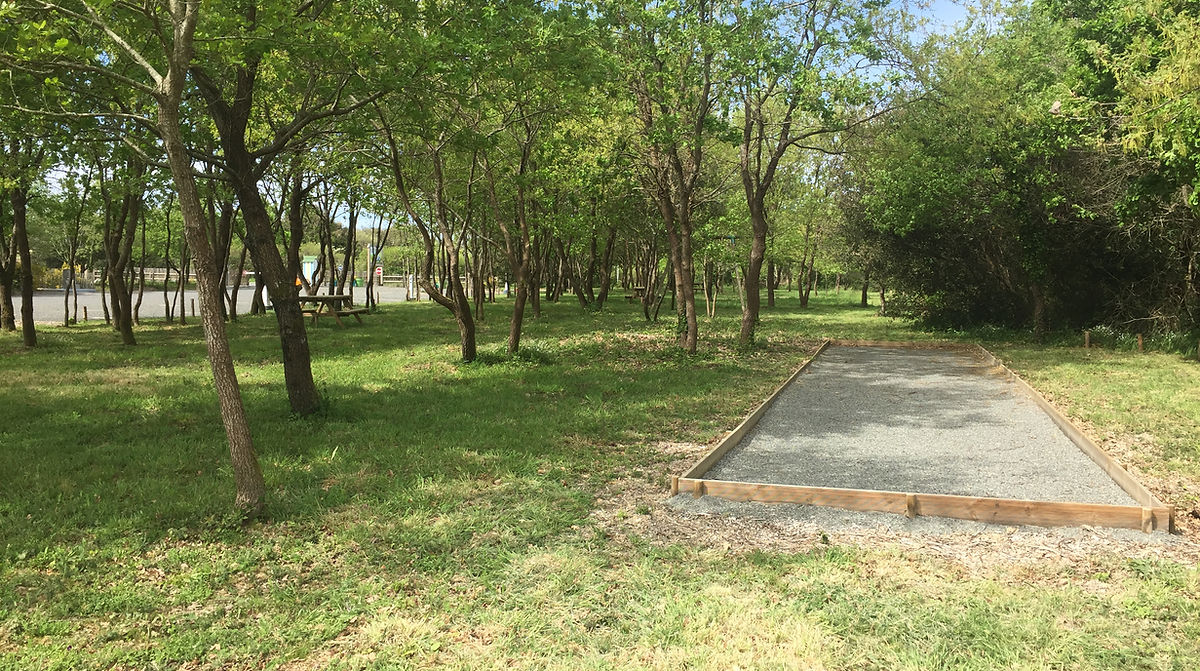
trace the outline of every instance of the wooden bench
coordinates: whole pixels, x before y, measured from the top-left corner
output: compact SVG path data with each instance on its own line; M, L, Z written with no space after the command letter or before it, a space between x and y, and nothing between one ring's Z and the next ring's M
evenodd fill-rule
M335 315L338 317L347 316L354 316L358 323L362 324L361 314L365 314L369 312L368 308L362 307L341 309L335 311Z
M358 322L362 324L361 314L369 312L368 308L356 308L350 305L351 296L343 295L309 295L298 297L301 307L302 314L311 318L314 326L322 315L331 315L337 322L339 326L345 326L340 317L353 315Z

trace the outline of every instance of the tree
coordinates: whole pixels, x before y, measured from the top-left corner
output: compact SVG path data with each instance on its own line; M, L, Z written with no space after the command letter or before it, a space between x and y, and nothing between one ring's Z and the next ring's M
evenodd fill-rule
M726 53L728 26L721 22L731 8L714 0L685 1L675 0L653 4L623 0L606 3L607 20L614 30L621 76L633 99L634 116L639 123L639 170L644 190L657 207L666 230L668 254L677 298L679 346L689 353L696 352L698 335L694 287L694 237L697 205L705 199L700 180L705 168L705 149L711 137L719 95L719 78L725 63L719 58Z
M262 511L265 486L253 445L221 311L220 272L205 229L204 216L190 153L185 144L180 107L194 53L194 42L200 14L199 1L171 0L163 4L138 6L120 5L94 6L86 2L40 2L18 6L27 16L52 16L53 25L24 24L39 34L23 35L24 54L14 49L5 52L27 69L65 70L90 74L135 96L143 96L154 102L154 119L125 112L109 112L45 110L47 114L74 117L124 118L144 123L158 133L167 157L196 268L201 298L200 307L206 345L233 465L236 492L234 505L250 517ZM53 44L53 51L31 46Z
M871 94L884 94L883 75L875 74L881 81L870 87L859 79L859 70L882 58L880 50L870 42L876 3L841 0L810 0L798 3L763 0L739 6L737 50L731 66L737 103L741 107L739 170L751 227L751 241L746 271L746 295L739 338L742 344L752 344L759 315L761 272L766 255L769 230L767 199L773 187L781 160L790 149L824 150L817 140L882 114L868 106Z
M219 136L221 154L211 158L222 169L236 194L246 230L245 242L271 297L278 323L286 386L292 411L303 416L317 411L321 403L311 371L311 355L296 285L296 276L276 244L275 230L259 185L277 157L309 146L314 138L324 132L323 123L346 115L381 97L382 91L365 92L358 88L368 62L375 62L373 35L383 32L386 16L368 22L352 7L339 3L250 3L230 5L227 12L211 12L205 28L202 51L188 66ZM398 22L407 19L397 9L387 8ZM277 120L282 109L290 112Z

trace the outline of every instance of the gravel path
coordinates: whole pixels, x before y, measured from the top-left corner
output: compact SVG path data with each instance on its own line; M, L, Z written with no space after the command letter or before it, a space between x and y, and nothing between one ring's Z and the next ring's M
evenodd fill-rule
M982 361L968 354L946 350L869 347L830 347L811 364L807 373L783 391L755 428L706 475L705 479L1042 500L1136 505L1134 501L1055 426L1049 417L1011 382L990 371Z

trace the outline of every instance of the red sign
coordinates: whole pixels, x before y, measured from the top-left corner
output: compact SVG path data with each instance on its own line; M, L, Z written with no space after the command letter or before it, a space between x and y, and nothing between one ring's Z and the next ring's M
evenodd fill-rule
M383 267L381 266L377 266L375 270L376 275L381 277L383 273Z

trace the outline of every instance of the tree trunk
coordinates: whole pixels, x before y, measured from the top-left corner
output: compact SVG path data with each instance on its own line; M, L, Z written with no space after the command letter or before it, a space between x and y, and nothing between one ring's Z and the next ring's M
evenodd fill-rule
M136 339L133 332L132 289L128 284L125 272L131 262L133 243L135 238L141 207L141 197L132 193L126 193L121 199L120 212L115 221L115 225L111 225L110 215L106 214L104 237L104 248L106 260L107 286L111 302L112 324L125 345L136 345Z
M696 353L698 342L698 323L695 309L694 278L691 232L686 220L680 220L678 232L673 225L668 225L668 241L672 248L675 286L675 294L678 299L676 312L679 320L679 346L690 354Z
M27 191L22 185L12 189L10 196L13 212L13 244L16 248L20 259L20 286L22 298L21 304L22 338L25 347L36 347L37 341L33 312L33 300L34 288L32 262L27 231Z
M870 269L868 268L864 273L863 281L861 289L861 295L860 306L864 308L869 306L868 296L870 281Z
M236 489L235 506L250 518L260 514L264 504L265 484L253 446L224 322L220 314L219 270L208 240L201 203L192 172L192 161L183 144L178 115L179 94L182 90L185 71L175 63L163 84L174 90L173 99L159 100L158 126L163 139L183 214L185 233L196 259L198 287L201 293L200 310L207 351L230 451ZM190 59L190 49L185 43L182 61L186 64ZM176 26L177 41L185 27Z
M253 102L251 94L256 70L238 68L239 86L245 95L236 95L229 105L221 97L223 93L201 74L194 71L219 135L226 162L225 169L240 205L246 232L245 237L256 271L261 272L276 313L286 388L292 413L303 416L316 412L320 406L320 398L312 375L311 358L304 317L299 303L294 274L290 272L276 244L274 229L258 186L259 176L255 169L265 169L265 159L255 159L246 145L247 125Z
M139 314L143 299L145 288L146 243L146 220L144 216L141 219L141 251L138 266L138 290L137 299L133 306L133 319L134 323L140 325L140 321Z
M187 244L188 237L185 229L185 234L181 248L180 275L175 296L175 304L179 319L180 325L187 325L186 292L192 272L190 251Z
M238 311L237 303L243 275L245 263L247 256L247 249L243 244L239 257L236 274L229 299L228 316L231 322L237 321L238 316L237 309Z
M70 311L70 303L71 291L74 280L74 263L69 260L69 268L64 274L64 298L63 303L64 311L63 326L68 328L71 324ZM68 258L73 259L74 253L69 251Z
M359 210L357 203L352 203L349 208L348 217L347 240L343 256L342 268L338 278L338 284L346 295L350 296L349 303L354 304L354 265L357 247L356 233Z
M238 172L247 178L235 181L246 229L246 241L257 272L261 273L275 310L278 326L285 382L292 412L302 416L312 414L320 407L320 399L311 370L311 359L305 323L295 282L290 276L276 245L269 217L254 181L247 182L248 172Z
M166 240L163 257L164 261L164 275L162 291L164 306L164 312L167 323L172 323L174 319L173 307L169 297L169 282L172 269L172 264L170 259L172 230L170 224L170 215L173 205L173 199L169 198L166 205L165 222Z
M102 303L102 309L103 315L106 325L111 325L112 323L108 300L108 270L107 267L101 275L100 295Z
M1033 281L1030 285L1030 294L1032 302L1032 313L1031 317L1033 325L1035 336L1038 342L1044 342L1048 331L1048 326L1047 307L1045 297L1040 284Z
M516 286L516 293L512 316L510 322L510 329L508 343L508 351L510 355L517 353L519 349L525 306L529 296L529 284L523 275L513 278Z
M254 276L254 291L252 299L252 303L250 311L252 315L256 315L265 314L267 310L263 296L264 289L262 276L260 272L255 269Z
M750 210L752 229L751 248L743 279L743 312L739 340L742 345L752 345L755 340L755 330L760 318L761 299L759 285L767 244L768 227L764 206L760 199L748 196L748 201L751 205ZM769 305L773 305L773 292L769 292Z
M610 229L601 260L601 275L600 279L601 283L600 291L596 299L595 306L597 310L601 310L606 302L612 286L613 264L613 255L617 234L617 228L614 224Z
M539 318L542 316L541 295L539 289L541 276L543 267L538 256L535 251L531 250L531 255L529 263L529 270L525 280L527 286L528 298L533 308L535 318ZM537 245L532 246L535 250Z
M775 277L775 268L773 260L767 260L767 281L768 307L773 308L775 307L775 290L776 286Z
M0 267L0 327L5 331L12 332L16 331L15 310L12 296L14 283L15 260L4 269ZM15 246L12 250L14 259L15 259Z

